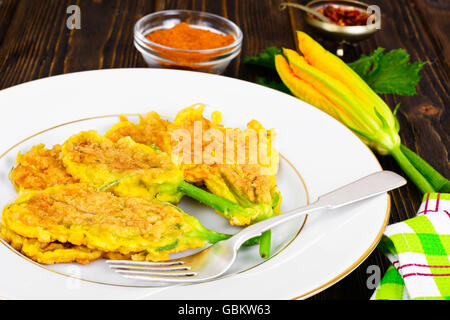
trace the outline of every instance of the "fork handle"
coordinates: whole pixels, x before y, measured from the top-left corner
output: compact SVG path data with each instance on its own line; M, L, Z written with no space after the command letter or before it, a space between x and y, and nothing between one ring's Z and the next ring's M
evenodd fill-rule
M239 247L247 240L260 235L264 232L278 225L296 218L302 215L323 209L334 209L390 191L406 184L406 180L396 173L389 171L381 171L367 176L347 185L319 197L318 200L308 205L289 211L286 213L257 223L247 227L226 241L234 241L236 246Z

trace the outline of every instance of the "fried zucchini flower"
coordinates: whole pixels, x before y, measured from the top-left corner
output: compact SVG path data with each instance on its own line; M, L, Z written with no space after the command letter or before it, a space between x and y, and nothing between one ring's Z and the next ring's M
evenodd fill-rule
M167 154L154 147L137 143L129 137L120 138L116 143L102 136L95 131L90 131L77 134L68 139L63 145L61 155L62 161L68 173L82 182L91 185L100 191L109 190L120 196L135 196L153 198L163 201L177 203L182 195L177 188L183 180L183 173L171 160Z
M161 118L159 114L153 111L146 114L144 117L140 116L140 122L137 124L132 123L124 116L120 116L121 121L112 126L104 136L115 143L122 138L129 136L136 142L157 148L167 153L170 153L170 136L167 128L170 122Z
M244 215L239 212L218 212L229 220L231 224L243 226L266 219L280 212L281 196L276 184L276 178L279 160L278 152L272 147L273 131L264 129L260 123L254 120L248 123L246 130L227 128L220 125L221 119L220 113L214 111L211 122L203 116L204 106L192 106L181 111L167 128L173 137L182 129L190 134L191 141L190 152L180 155L175 150L179 141L172 141L172 159L179 163L183 170L186 181L206 186L208 190L214 194L232 201L247 209ZM195 150L197 143L201 143L200 153ZM254 212L250 216L248 212ZM197 157L202 158L197 161ZM197 136L202 135L201 139Z
M15 166L10 173L9 177L16 190L19 192L29 190L42 190L57 185L61 185L77 183L79 181L74 178L66 171L60 158L61 149L61 145L56 145L51 149L46 149L44 145L40 143L40 145L35 146L29 151L23 154L19 153L17 157Z
M52 242L48 243L39 242L37 239L24 237L16 233L2 224L0 224L0 236L10 244L15 249L36 262L43 264L68 263L75 262L81 264L88 264L106 255L102 250L90 249L84 246L78 246L67 243Z
M247 126L246 130L227 128L221 125L221 114L217 112L212 113L212 121L203 117L204 105L194 105L179 112L173 122L160 125L162 120L151 113L141 118L138 124L128 121L125 117L121 117L121 121L110 129L104 136L115 141L126 136L145 144L155 144L156 137L164 137L164 142L156 146L168 153L173 161L183 170L185 182L181 183L179 190L191 197L215 209L218 213L226 218L234 225L245 226L265 219L280 213L281 196L276 184L279 156L276 150L272 146L274 131L264 129L258 121L251 121ZM266 244L262 254L267 257L270 244L270 230L260 240ZM205 186L210 193L191 185Z
M42 191L32 191L21 194L15 202L5 207L2 214L1 227L2 236L26 255L43 263L69 262L74 261L85 263L104 256L130 257L135 260L149 260L156 261L169 259L170 254L190 249L203 247L209 243L213 243L230 237L204 228L197 219L185 213L177 207L160 201L137 197L118 197L109 192L100 192L81 183L63 186L55 186Z
M67 171L82 182L90 185L101 191L109 190L119 196L136 196L152 198L173 203L177 203L182 195L185 194L220 211L225 216L240 225L250 223L262 215L258 208L240 206L235 202L229 199L206 192L188 183L183 180L183 172L173 163L168 155L155 147L137 143L129 136L121 138L115 143L93 131L79 133L69 138L63 145L61 157Z

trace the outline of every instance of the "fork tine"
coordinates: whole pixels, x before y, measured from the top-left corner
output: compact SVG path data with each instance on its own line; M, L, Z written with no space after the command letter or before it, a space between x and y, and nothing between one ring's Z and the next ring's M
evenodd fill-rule
M137 261L129 260L106 260L106 263L111 266L112 265L121 265L136 266L157 267L166 267L179 265L183 265L184 263L183 261L179 261L179 260L175 261L159 262Z
M123 275L132 276L138 276L159 277L189 277L197 275L197 273L195 272L155 272L151 271L133 270L119 270L115 270L115 271Z
M180 283L180 280L192 279L192 277L183 278L179 277L154 277L148 276L132 275L128 275L124 274L126 275L120 275L122 276L129 279L147 281L151 283L151 282L162 283Z
M190 270L190 266L184 266L176 267L178 266L172 267L173 266L165 267L158 267L138 266L133 265L115 264L110 264L109 267L114 270L130 270L151 271L167 271L165 272L173 271L177 271Z

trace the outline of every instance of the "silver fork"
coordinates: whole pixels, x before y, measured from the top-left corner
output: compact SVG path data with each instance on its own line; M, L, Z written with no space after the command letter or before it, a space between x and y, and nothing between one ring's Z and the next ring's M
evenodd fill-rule
M204 250L194 255L166 262L142 262L126 260L106 260L109 267L127 278L143 280L154 282L175 283L191 283L207 281L221 276L229 269L236 259L238 250L243 243L249 239L260 235L265 231L307 213L311 213L323 209L331 210L387 192L406 184L406 180L398 174L388 171L382 171L370 175L319 197L318 200L306 206L298 208L247 227L227 240L219 242Z

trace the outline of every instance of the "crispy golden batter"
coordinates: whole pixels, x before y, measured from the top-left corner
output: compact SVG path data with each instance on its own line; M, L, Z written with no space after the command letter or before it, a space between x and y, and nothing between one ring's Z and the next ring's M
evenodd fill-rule
M21 236L1 224L0 230L0 234L3 239L10 243L13 248L21 252L28 257L40 263L44 264L67 263L76 262L80 264L87 264L104 256L103 252L99 250L89 249L83 246L76 246L69 243L64 243L64 244L55 242L45 243L39 242L38 240Z
M63 145L61 156L64 165L69 173L81 181L101 190L110 190L120 196L136 196L147 197L175 203L179 201L181 194L178 190L178 186L183 180L182 171L173 163L168 155L163 152L152 147L134 142L130 137L121 138L116 143L106 138L93 131L88 131L72 136Z
M197 219L186 214L176 207L159 201L133 197L118 197L108 192L97 192L81 184L51 187L43 191L34 191L21 194L15 202L4 208L2 215L2 235L33 260L39 258L40 249L48 245L50 251L57 252L51 257L42 257L44 263L75 260L79 262L86 263L102 256L106 253L130 256L135 255L137 260L141 256L148 260L164 260L169 258L169 254L193 248L203 247L217 233L203 228ZM60 255L56 250L65 248L64 255ZM16 234L27 239L18 239L11 234ZM82 252L86 256L79 256ZM66 249L72 249L71 253Z
M278 169L279 157L277 151L271 146L275 131L264 129L260 123L254 120L248 123L246 130L227 128L221 125L222 118L220 112L213 112L211 121L203 117L204 105L194 105L179 112L173 122L158 127L147 124L148 119L154 119L154 113L141 119L139 124L132 123L123 118L121 122L109 130L106 136L118 139L121 135L120 128L130 128L122 133L145 144L151 144L154 140L146 140L146 137L167 136L159 131L166 129L171 139L169 148L165 142L161 147L171 156L173 162L178 164L184 173L184 179L188 182L206 186L210 192L238 203L244 206L260 205L261 212L277 214L280 212L281 197L276 184L276 177ZM235 217L229 220L233 225L246 225L260 219L271 216L262 214L251 220ZM219 133L223 138L219 145L222 155L218 154L217 149L212 147L216 141L208 135L215 132ZM185 134L189 137L189 143L186 147ZM189 152L183 152L187 148ZM249 150L253 150L253 155Z
M46 149L44 145L40 144L32 148L31 150L24 154L19 153L17 157L15 168L10 173L10 179L17 191L30 190L40 190L57 185L69 184L78 182L78 180L72 177L65 169L60 158L61 146L56 144L52 149Z
M170 152L170 136L168 133L167 128L169 121L162 119L157 112L150 112L144 116L146 117L140 117L140 121L137 125L131 122L124 116L120 116L120 121L109 129L104 136L114 142L116 142L122 138L128 136L132 138L135 142L151 146L155 146L165 152Z
M21 252L30 258L42 264L69 263L75 262L81 264L87 264L100 258L103 258L117 260L134 260L143 261L146 257L146 252L130 255L126 255L116 252L105 252L98 250L88 248L84 246L79 246L68 243L63 244L58 242L43 243L31 238L27 238L19 235L6 227L0 223L0 236L9 243L10 243L13 248Z
M103 136L94 131L82 132L69 138L62 146L56 145L50 150L39 144L26 153L18 155L16 167L10 172L10 179L20 193L17 200L3 209L0 226L0 236L31 259L46 264L75 262L85 264L100 258L165 261L173 253L199 247L225 239L229 237L203 227L197 219L188 215L168 202L177 203L182 195L179 188L183 180L205 186L213 193L238 203L243 209L223 213L233 225L247 225L267 218L279 213L281 197L275 182L278 166L278 153L272 147L273 131L264 129L258 121L251 121L245 130L227 128L221 125L221 113L214 112L210 121L203 116L203 106L196 105L182 110L172 123L163 119L155 112L149 113L136 124L130 122L124 117ZM212 132L217 132L227 139L223 141L214 136L207 136ZM256 145L256 162L250 152ZM184 145L179 143L179 133L183 136ZM180 152L187 145L188 153ZM228 148L234 149L230 158ZM199 150L201 163L197 163Z
M248 123L246 130L227 128L220 125L221 117L219 113L213 113L211 122L203 116L204 107L193 106L180 111L173 122L167 128L171 132L181 129L187 130L191 135L191 154L194 154L195 125L201 122L203 134L211 129L220 131L224 137L223 158L219 161L204 163L207 156L216 157L207 153L208 147L211 143L210 139L203 137L202 142L203 164L193 164L195 159L182 159L182 167L186 181L194 183L204 183L211 192L231 200L237 200L228 190L231 185L252 202L270 203L276 186L276 176L278 168L278 153L271 146L274 134L273 130L265 130L260 123L254 120ZM256 161L250 158L251 152L248 150L252 147L256 147L255 153ZM255 138L255 145L251 146L249 140L239 140L251 136ZM227 157L226 149L232 147L231 157ZM265 142L261 138L260 133L264 134ZM267 149L267 156L261 153ZM176 141L171 146L175 147ZM260 148L259 145L265 146Z

